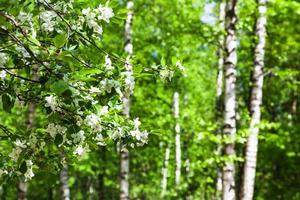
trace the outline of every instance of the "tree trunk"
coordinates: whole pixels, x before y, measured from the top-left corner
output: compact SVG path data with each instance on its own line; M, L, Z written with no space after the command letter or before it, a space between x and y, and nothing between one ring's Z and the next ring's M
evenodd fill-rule
M225 76L224 111L224 121L223 134L232 142L227 142L224 147L224 153L226 157L230 158L235 156L234 140L236 133L236 94L235 90L236 80L236 67L237 61L236 46L237 44L235 27L237 20L236 12L236 8L237 0L227 0L226 4L225 27L226 32L225 45ZM233 161L225 161L225 165L223 169L223 187L222 200L233 200L236 198L235 191L235 167Z
M26 182L20 181L18 184L18 200L27 200L27 194L28 186Z
M218 58L218 66L217 77L216 106L216 121L220 121L222 110L222 105L223 85L224 79L223 75L224 65L224 53L223 55L224 49L224 37L221 33L221 35L219 38L219 47L217 52ZM222 194L222 174L220 170L220 167L218 165L217 170L216 191L216 199L221 199L220 195ZM221 30L225 29L224 28L225 12L225 3L221 1L219 9L219 25ZM220 156L222 152L222 145L218 144L217 150L217 154ZM221 135L221 128L218 129L218 134Z
M258 138L259 130L258 125L260 122L261 111L260 110L260 106L262 103L263 76L264 60L264 54L266 31L266 11L267 9L266 4L266 0L257 0L259 13L258 17L256 21L256 35L258 39L258 42L255 48L254 57L254 67L252 75L252 81L251 98L250 105L251 119L248 139L247 139L245 160L244 169L241 192L241 200L252 200L253 198L255 178L256 166L257 155L258 143Z
M165 195L167 188L168 171L169 160L170 154L170 149L168 145L167 147L165 153L164 165L162 171L162 190L161 197L162 199Z
M61 199L64 200L70 200L70 191L68 183L69 178L68 175L68 167L65 163L62 169L61 168L60 176L60 180L61 188L60 186L61 194Z
M175 159L176 163L175 176L175 180L177 187L180 183L181 171L181 147L180 132L179 115L179 94L178 92L174 92L173 102L174 104L174 117L176 122L175 129L176 134L175 139Z
M133 51L132 52L133 47L132 42L132 32L133 10L133 1L128 0L127 5L127 9L128 9L125 26L125 46L124 50L128 55L126 62L125 67L129 76L133 79L133 69L131 64L130 63L130 59L132 55ZM129 176L129 151L121 143L120 162L120 200L127 200L130 198L129 193L129 180L128 182ZM126 91L125 91L123 100L124 104L124 109L123 113L126 117L130 118L130 96L133 91L131 90L133 90L132 86L129 86Z
M28 111L26 117L26 126L28 130L32 129L34 125L35 115L36 104L35 103L32 99L28 101ZM17 189L17 196L18 200L27 200L27 196L28 186L27 182L20 181L18 184ZM32 80L38 80L39 76L38 75L38 66L34 65L33 64L32 71Z

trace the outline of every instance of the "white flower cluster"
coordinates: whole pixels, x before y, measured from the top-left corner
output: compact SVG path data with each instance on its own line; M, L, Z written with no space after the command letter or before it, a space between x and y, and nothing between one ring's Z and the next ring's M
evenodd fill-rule
M4 68L4 64L6 63L8 59L6 54L4 53L0 53L0 68ZM0 78L3 79L6 77L6 71L4 70L0 70Z
M40 18L42 22L42 26L41 24L42 29L48 32L52 32L53 31L55 26L59 21L60 20L55 12L53 11L46 10L46 11L41 12L40 14Z
M99 88L95 87L92 86L89 90L89 92L93 94L97 94L101 93L101 90Z
M31 160L26 160L27 171L26 171L24 175L25 177L25 181L31 180L34 175L32 167L33 163Z
M117 127L114 131L113 130L109 136L110 139L114 140L119 139L125 136L125 132L124 131L121 127Z
M27 147L25 143L27 142L23 141L22 141L18 139L14 142L15 146L15 147L9 155L9 156L13 161L17 161L22 151L22 149L25 149Z
M132 71L127 71L122 73L123 75L124 77L125 75L125 95L129 96L130 95L132 94L135 86L135 82Z
M67 129L66 127L58 125L58 124L55 125L54 123L50 123L49 125L48 123L48 126L46 130L47 134L48 132L52 138L56 138L54 137L58 134L60 134L64 136L65 132L66 134Z
M100 133L98 133L95 138L97 145L104 146L106 145L104 139L103 135Z
M180 71L184 71L185 69L185 68L180 61L178 61L176 62L176 66Z
M88 148L80 144L81 145L77 145L73 153L74 155L83 156L88 150Z
M21 23L25 23L26 22L31 23L32 19L32 16L34 16L30 13L23 12L21 11L18 16L17 18Z
M85 120L86 125L90 127L95 131L101 131L100 119L96 114L92 113L93 114L88 115Z
M174 74L174 71L166 69L161 69L159 73L160 73L160 78L164 81L168 80L167 79L171 80Z
M71 135L72 139L73 137L73 142L76 143L82 143L85 139L85 132L82 130L80 130L80 131Z
M59 111L60 109L58 107L57 97L53 95L51 95L46 97L45 98L46 102L45 107L50 107L52 111Z
M115 68L112 66L112 62L108 55L106 55L105 58L105 68L107 71L111 71Z
M82 22L86 22L89 28L93 29L93 31L101 35L103 32L102 26L98 24L97 21L104 21L107 23L109 23L111 18L114 16L113 10L111 8L107 7L105 7L100 4L98 8L94 9L88 8L82 10L82 13L84 17L80 16L80 21Z
M101 3L97 9L99 12L100 13L98 17L99 20L103 20L108 23L110 22L110 20L114 15L112 8L107 7L103 6L102 7Z
M134 121L134 130L132 130L130 131L130 135L136 139L139 143L140 145L144 145L143 144L147 143L148 136L148 132L146 131L140 131L139 128L140 124L141 126L141 121L140 123L139 118L136 118Z

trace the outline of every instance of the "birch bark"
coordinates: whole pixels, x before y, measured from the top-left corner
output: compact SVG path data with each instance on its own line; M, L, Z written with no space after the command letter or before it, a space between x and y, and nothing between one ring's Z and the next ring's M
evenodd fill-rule
M128 58L127 56L125 67L129 77L133 80L133 69L131 64L130 63L130 59L133 53L132 36L132 32L133 10L133 5L134 7L133 1L128 0L127 5L127 9L128 9L125 26L125 46L124 50L127 54L128 52ZM120 200L128 200L129 198L129 180L128 182L129 176L129 152L121 143L120 162L121 175L120 182ZM125 91L123 100L124 104L124 109L123 113L126 117L130 118L130 96L133 91L133 89L132 85L129 85L126 91Z
M224 37L222 33L219 39L219 47L217 52L218 58L218 66L217 77L216 106L216 120L219 121L221 117L222 108L223 106L221 105L222 99L224 78L223 74L224 66ZM220 196L222 193L222 174L219 167L217 168L216 193L216 199L221 199ZM225 10L225 2L221 2L220 4L219 11L219 25L221 30L224 30ZM222 146L220 143L217 148L217 152L220 156L222 152ZM221 130L219 129L218 131L220 136L221 134Z
M234 141L236 133L236 74L237 55L236 50L237 43L236 38L236 32L235 28L237 20L236 12L236 8L237 0L227 0L226 4L225 25L226 36L225 39L225 61L224 65L225 69L225 80L224 103L224 125L223 132L225 136L228 140L224 147L224 153L226 157L230 158L235 156ZM233 161L227 160L223 169L222 179L222 191L223 189L222 198L224 200L236 200L235 189L235 167Z
M175 134L176 132L175 141L175 159L176 163L175 176L175 180L177 187L180 183L181 171L181 146L180 133L179 114L179 94L178 92L174 92L173 103L174 103L173 107L174 111L174 117L176 122L175 127Z
M266 4L266 0L257 0L258 8L258 17L256 21L256 34L258 41L255 48L254 55L254 67L252 75L252 84L250 106L251 118L249 131L249 135L247 141L246 147L244 168L243 175L241 192L240 197L241 200L252 200L253 198L255 179L257 157L258 143L258 138L259 130L258 125L260 122L261 112L260 107L262 103L263 80L264 56L265 51L266 25L266 13L267 9Z
M169 146L166 148L164 161L164 165L162 169L162 189L161 198L163 198L164 197L167 190L167 186L168 174L169 156L170 158L170 150Z

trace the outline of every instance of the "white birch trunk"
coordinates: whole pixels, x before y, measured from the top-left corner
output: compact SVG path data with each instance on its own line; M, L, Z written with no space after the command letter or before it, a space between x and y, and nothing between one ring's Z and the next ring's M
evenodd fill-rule
M224 57L223 53L224 51L224 38L222 34L219 38L219 46L217 54L218 56L218 62L217 81L217 97L218 101L221 97L223 92L223 75ZM225 9L225 3L223 2L220 3L219 18L219 25L221 30L224 30Z
M224 48L224 38L223 33L219 38L219 46L217 54L218 56L218 62L217 81L217 89L216 94L217 92L216 99L216 112L217 120L219 120L219 113L221 113L221 107L220 105L222 101L221 96L222 98L223 90L223 84L224 76L223 78L224 62L224 54L223 56ZM222 174L219 167L218 166L217 171L216 198L220 200L220 196L222 193ZM221 1L219 9L219 25L221 30L224 30L225 10L225 3ZM219 154L220 156L222 152L222 148L220 143L217 149L218 156ZM221 132L220 129L219 132Z
M168 174L168 169L170 154L170 150L169 145L166 149L165 154L164 165L162 169L162 189L161 198L163 198L164 197L167 190L167 186Z
M60 177L60 181L61 187L60 185L61 195L61 199L64 200L70 200L70 191L68 183L69 178L68 175L68 169L67 165L64 165L62 169L61 168Z
M133 1L128 0L127 5L127 9L128 9L126 21L125 26L125 46L124 50L127 54L128 52L128 58L127 56L125 67L130 78L134 83L133 74L133 69L131 64L130 63L130 59L133 53L132 36L132 32L133 10ZM127 200L130 198L129 193L129 152L121 143L120 162L120 175L121 173L120 182L120 200ZM130 84L127 88L124 94L123 102L124 104L124 109L123 113L126 117L130 118L130 95L132 94L134 85Z
M179 115L179 94L178 92L174 92L173 103L174 103L173 107L174 111L174 117L176 122L175 129L176 136L175 137L175 158L176 164L175 175L175 179L176 185L178 185L180 184L181 168L181 147L180 132Z
M260 110L260 106L262 103L263 79L264 57L264 53L266 33L266 11L267 9L266 4L266 0L258 0L258 10L259 14L256 23L256 35L258 39L258 43L256 45L254 55L254 67L252 75L252 83L250 109L251 115L251 119L249 131L249 135L247 140L245 156L244 171L241 192L241 200L252 200L253 198L255 180L256 166L257 156L258 142L258 138L259 130L258 125L260 122L261 111Z
M236 12L236 8L237 0L227 0L226 5L225 30L226 30L225 47L225 77L224 105L224 127L223 132L225 136L229 138L232 142L225 144L224 149L225 156L229 158L235 156L234 141L236 133L236 94L235 90L236 86L236 69L237 59L236 48L237 44L235 27L237 20ZM223 189L222 198L224 200L236 200L235 189L235 168L234 163L230 161L226 161L223 170L223 184L222 191Z

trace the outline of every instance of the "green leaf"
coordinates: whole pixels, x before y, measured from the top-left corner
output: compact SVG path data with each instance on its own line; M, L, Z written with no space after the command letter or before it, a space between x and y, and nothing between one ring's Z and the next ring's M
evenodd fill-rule
M60 134L56 134L54 142L58 147L61 143L62 145L63 140L63 136Z
M27 166L25 161L23 161L20 167L19 171L24 174L24 172L25 174L27 170Z
M54 40L54 45L58 48L59 48L63 47L67 40L67 39L66 35L62 34L58 35L54 38L53 42Z
M166 65L166 61L164 57L162 57L160 62L162 66L165 66Z
M135 74L140 74L143 70L143 66L141 65L135 65L133 69Z
M65 82L61 80L60 81L54 82L50 87L51 92L56 93L54 94L60 95L66 91L66 90L70 88L69 87L68 83Z
M6 112L11 113L11 109L13 108L15 101L13 97L12 99L12 96L8 94L3 94L2 97L2 104L3 108Z

